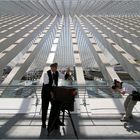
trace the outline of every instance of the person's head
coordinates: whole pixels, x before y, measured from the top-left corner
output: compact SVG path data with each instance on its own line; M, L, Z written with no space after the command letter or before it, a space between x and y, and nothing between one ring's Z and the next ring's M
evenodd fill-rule
M56 63L54 63L50 65L51 70L52 72L56 72L57 70L57 68L58 64Z
M67 69L67 72L70 72L71 71L69 66Z
M116 88L115 84L114 86L113 84L112 89L115 90Z
M114 79L114 83L113 84L112 89L118 88L122 88L122 83L124 82L121 82L116 79Z
M119 88L114 85L112 85L111 89L112 87L112 91L113 93L117 91L118 89Z

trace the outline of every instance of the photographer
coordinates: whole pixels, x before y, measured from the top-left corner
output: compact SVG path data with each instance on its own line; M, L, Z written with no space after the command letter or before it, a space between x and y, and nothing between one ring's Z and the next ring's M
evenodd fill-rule
M133 109L137 102L138 101L132 100L133 96L132 97L133 92L138 92L136 88L132 85L121 82L115 79L114 82L114 86L113 84L112 89L114 92L118 92L122 94L123 96L126 92L128 95L124 103L125 113L123 117L122 116L121 121L131 121L129 120L133 119L132 113Z
M64 74L59 73L57 70L58 64L56 63L54 63L50 65L50 70L48 70L48 71L44 73L43 83L41 95L42 103L42 128L46 128L46 119L49 103L50 101L52 105L53 102L53 88L56 86L58 86L58 80L59 78L66 79L65 77L68 77L69 73L69 71L65 71L67 72ZM63 124L59 119L59 115L57 121L57 125L63 125Z
M69 74L65 75L65 80L67 81L67 85L72 85L73 80L73 76L70 68L68 66L67 70L67 74L68 73L70 74L68 75Z

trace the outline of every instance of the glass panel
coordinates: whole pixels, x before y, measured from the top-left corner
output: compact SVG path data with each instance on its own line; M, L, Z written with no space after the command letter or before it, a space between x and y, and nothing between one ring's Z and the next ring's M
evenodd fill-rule
M80 84L79 86L75 80L71 81L68 81L60 79L58 85L61 86L65 86L74 87L78 89L78 92L82 91L83 94L84 92L83 98L88 96L88 98L122 98L122 96L118 93L112 93L111 86L109 86L107 81L105 81L101 78L99 78L95 80L86 80L86 83L84 84ZM39 81L37 80L32 80L34 81L28 80L22 80L24 81L15 80L8 86L0 86L0 90L5 89L2 94L1 97L2 98L28 98L36 96L40 96L42 87L42 85L38 85ZM140 81L124 81L125 84L130 84L134 85L140 92ZM77 97L75 98L78 98L78 94Z

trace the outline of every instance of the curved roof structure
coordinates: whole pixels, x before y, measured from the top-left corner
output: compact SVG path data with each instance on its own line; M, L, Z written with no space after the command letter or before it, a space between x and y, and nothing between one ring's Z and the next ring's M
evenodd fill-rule
M28 14L34 15L38 14L39 15L53 15L51 16L60 15L58 16L65 15L72 15L70 16L79 15L136 15L140 13L140 8L139 10L140 5L140 1L138 0L1 0L0 3L0 12L3 14L21 14L30 15Z
M140 81L140 63L139 65L140 55L139 39L140 33L139 29L140 27L140 1L132 0L56 0L2 0L0 3L0 54L0 64L3 69L7 64L13 68L5 80L3 84L9 83L13 80L21 79L24 74L28 71L36 69L43 70L45 71L51 62L58 62L60 68L62 69L68 67L77 67L77 77L80 72L79 78L83 77L83 70L90 70L97 69L101 71L106 81L107 80L111 80L115 78L119 79L120 78L116 70L116 65L120 67L136 81ZM1 77L4 71L0 70L0 75Z

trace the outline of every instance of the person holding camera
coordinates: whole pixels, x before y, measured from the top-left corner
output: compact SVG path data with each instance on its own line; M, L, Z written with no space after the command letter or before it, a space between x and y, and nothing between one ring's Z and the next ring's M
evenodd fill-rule
M69 66L67 69L67 71L69 74L70 75L65 75L65 80L67 81L67 85L72 85L72 83L74 80L73 79L73 75L71 74L73 74Z
M59 78L66 79L65 77L68 77L69 73L69 71L65 71L67 72L64 74L58 72L57 70L58 64L56 63L54 63L50 65L50 70L48 70L48 71L44 73L43 82L42 90L41 94L42 104L42 117L41 115L42 123L42 128L46 128L46 119L49 103L50 101L52 105L53 101L53 88L56 86L58 86L58 80ZM57 121L58 119L57 125L63 125L63 124L59 119L58 117Z
M118 92L122 94L123 96L126 92L128 95L124 103L125 113L123 117L122 116L121 121L131 121L129 120L133 119L132 113L133 109L137 102L138 101L133 100L132 98L133 98L132 94L134 93L132 92L138 92L136 88L132 85L125 83L119 81L115 79L114 82L114 86L113 84L112 89L114 92Z

